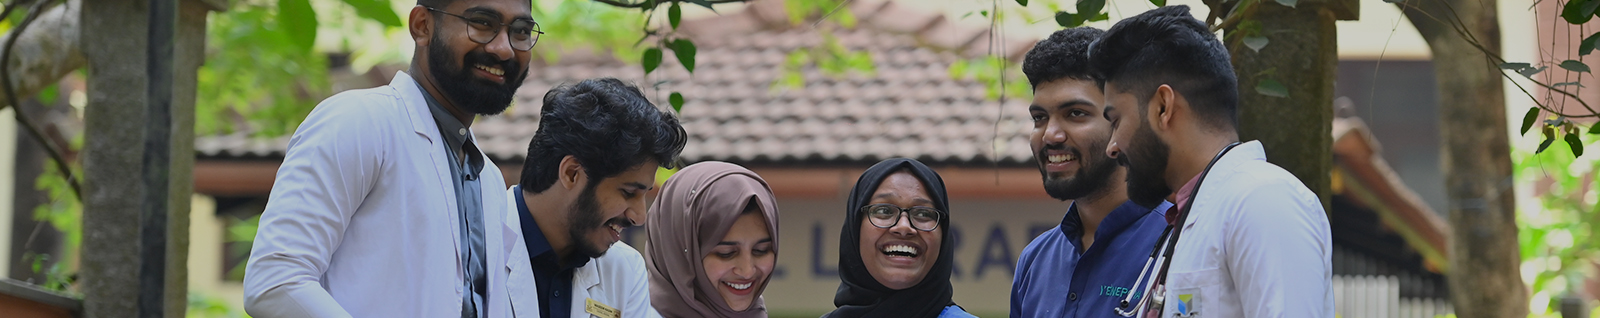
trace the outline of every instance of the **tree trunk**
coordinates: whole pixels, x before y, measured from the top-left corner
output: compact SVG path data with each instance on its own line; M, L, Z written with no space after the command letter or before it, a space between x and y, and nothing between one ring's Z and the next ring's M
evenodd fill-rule
M66 4L47 9L28 27L15 44L13 50L13 57L9 58L10 79L19 99L33 95L48 86L55 83L70 72L84 67L86 63L79 41L79 35L81 0L69 0ZM9 106L3 90L0 90L0 107ZM0 44L15 35L9 32L0 38Z
M1508 131L1501 71L1486 53L1499 54L1501 46L1495 0L1411 0L1399 3L1406 16L1430 45L1439 88L1442 147L1442 168L1445 175L1451 233L1449 256L1450 291L1457 316L1465 318L1486 317L1526 317L1528 309L1528 292L1520 276L1519 246L1515 215ZM1473 44L1473 40L1481 45L1485 52ZM1457 28L1471 36L1470 40Z
M1239 83L1239 136L1242 141L1258 140L1263 143L1268 161L1284 168L1293 174L1320 198L1325 211L1330 211L1330 171L1332 163L1332 106L1337 60L1335 13L1318 4L1303 5L1298 8L1287 7L1271 1L1263 1L1249 17L1260 23L1261 32L1270 42L1258 52L1245 45L1236 29L1228 30L1227 45ZM1269 96L1256 92L1257 83L1270 79L1278 81L1287 87L1288 97Z

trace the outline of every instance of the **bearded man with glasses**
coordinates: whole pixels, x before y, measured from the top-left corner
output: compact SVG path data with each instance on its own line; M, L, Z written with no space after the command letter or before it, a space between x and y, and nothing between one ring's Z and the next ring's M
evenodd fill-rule
M508 256L517 240L515 215L511 215L500 169L483 154L469 128L477 115L495 115L505 110L528 72L531 50L542 33L531 15L531 3L524 0L420 0L410 13L408 27L416 48L410 71L397 73L389 85L340 93L319 103L293 134L264 211L247 266L244 288L246 312L256 317L511 317L509 295L536 288L531 283L508 283Z

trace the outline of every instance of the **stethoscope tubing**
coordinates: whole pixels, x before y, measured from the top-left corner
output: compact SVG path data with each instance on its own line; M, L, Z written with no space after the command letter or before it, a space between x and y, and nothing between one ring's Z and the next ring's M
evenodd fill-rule
M1184 230L1182 226L1186 222L1201 185L1206 177L1217 162L1228 152L1242 143L1234 142L1225 147L1210 161L1202 172L1194 188L1188 197L1183 210L1181 210L1175 224L1169 224L1158 239L1156 244L1152 247L1152 251L1133 286L1138 287L1143 280L1151 264L1157 262L1161 263L1158 273L1144 286L1144 294L1132 312L1125 312L1122 308L1127 308L1134 292L1129 293L1116 309L1118 314L1125 317L1132 317L1136 314L1143 311L1145 306L1149 304L1149 300L1154 296L1150 289L1157 285L1165 285L1176 243Z

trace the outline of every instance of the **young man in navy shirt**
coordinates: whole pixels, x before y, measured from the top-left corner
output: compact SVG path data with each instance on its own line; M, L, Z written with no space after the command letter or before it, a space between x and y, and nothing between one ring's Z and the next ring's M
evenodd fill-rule
M1088 26L1057 31L1026 54L1023 70L1034 89L1034 99L1029 108L1034 127L1029 141L1042 175L1045 191L1057 200L1072 200L1060 225L1041 234L1024 249L1018 260L1011 296L1010 317L1119 317L1117 310L1124 299L1138 300L1140 288L1133 286L1166 224L1163 213L1172 205L1164 202L1152 210L1128 201L1125 182L1126 170L1104 153L1113 129L1103 115L1104 94L1089 73L1087 52L1089 45L1104 32Z

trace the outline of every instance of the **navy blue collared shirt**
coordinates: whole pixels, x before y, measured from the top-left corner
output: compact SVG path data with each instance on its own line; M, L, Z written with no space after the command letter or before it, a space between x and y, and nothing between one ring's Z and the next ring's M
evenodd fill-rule
M531 215L519 185L513 186L520 223L532 266L533 275L536 281L541 317L570 317L572 298L571 293L575 269L588 263L588 258L575 259L560 265L557 255Z
M1154 209L1145 208L1129 201L1119 206L1102 220L1095 234L1095 243L1086 250L1081 249L1082 224L1076 205L1072 205L1058 227L1045 232L1028 244L1019 257L1011 294L1010 317L1120 317L1115 310L1130 292L1135 293L1133 302L1137 302L1139 290L1133 286L1159 237L1167 224L1163 214L1173 205L1165 201Z

